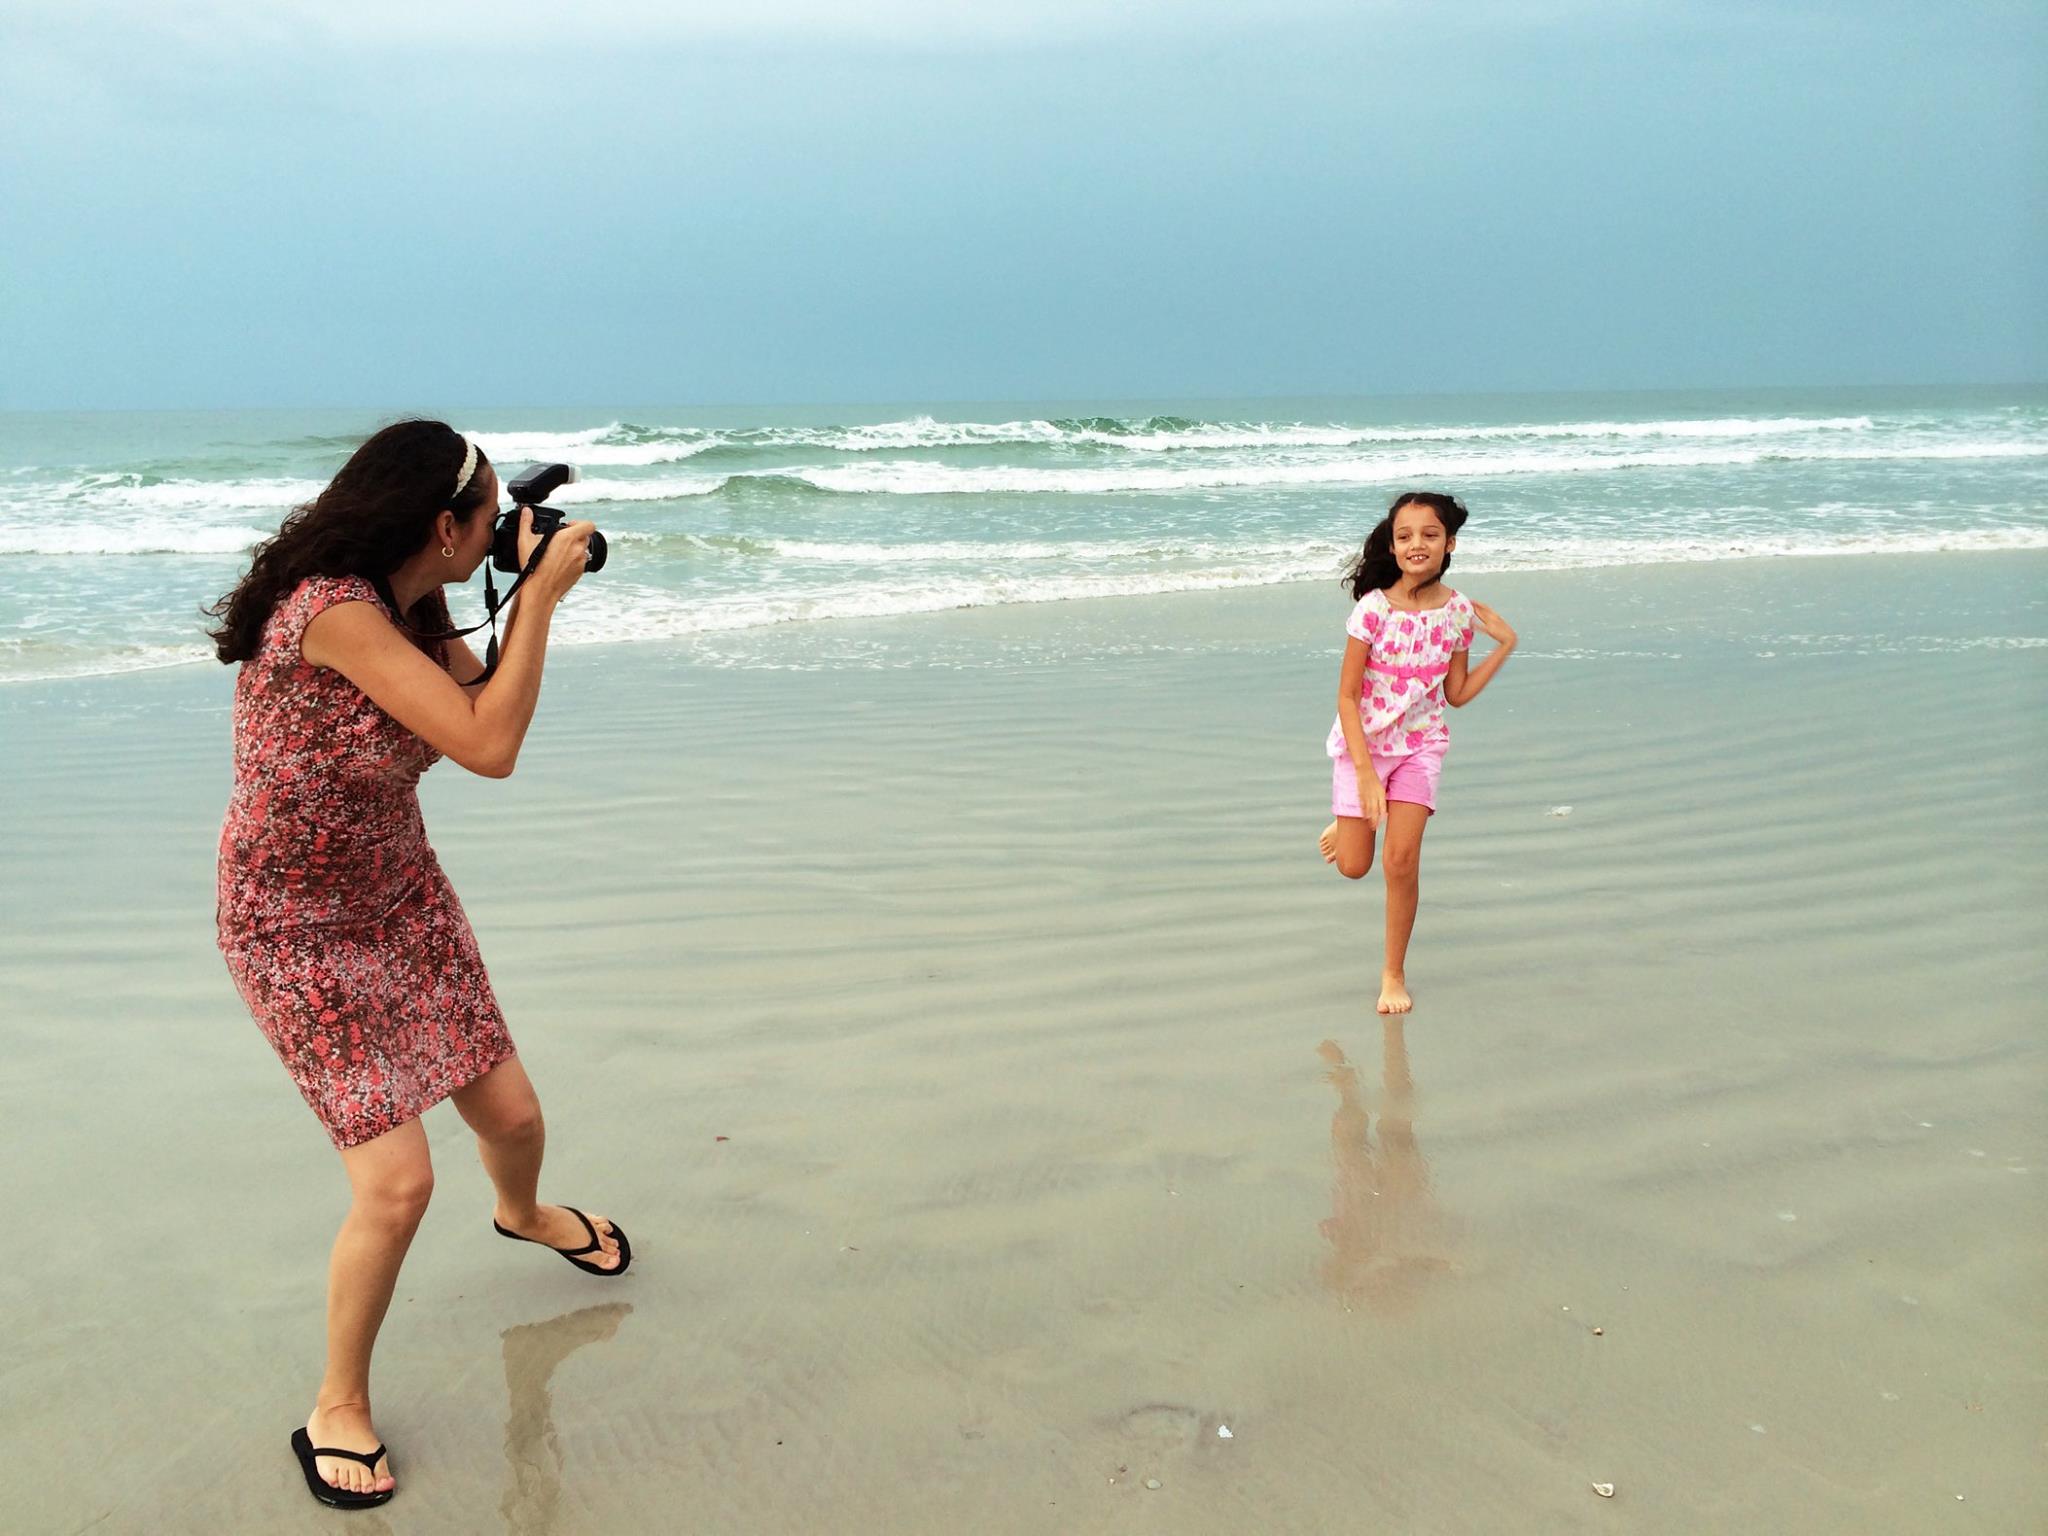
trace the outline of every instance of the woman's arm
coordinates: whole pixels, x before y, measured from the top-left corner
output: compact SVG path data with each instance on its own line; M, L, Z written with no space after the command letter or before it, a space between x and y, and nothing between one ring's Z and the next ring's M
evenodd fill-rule
M1453 652L1445 682L1445 699L1453 707L1461 707L1477 697L1512 652L1518 639L1514 630L1490 607L1474 601L1473 610L1481 628L1495 643L1495 648L1477 668L1468 671L1468 652Z
M448 672L469 699L474 700L480 695L484 684L481 680L486 665L463 637L452 637L446 643L448 647Z
M484 686L483 676L487 665L463 637L453 637L447 642L449 649L449 673L472 701L478 697ZM516 595L505 610L505 631L499 642L501 655L508 645L519 620L522 599Z
M1338 719L1358 780L1361 807L1368 827L1376 827L1385 814L1384 786L1379 782L1365 739L1359 708L1365 670L1370 656L1370 644L1354 635L1348 638L1340 674L1340 689L1337 704Z
M339 671L396 720L463 767L486 777L510 775L537 703L549 627L556 604L583 571L590 523L571 523L558 532L521 593L517 621L507 630L497 673L473 693L417 649L374 604L345 601L323 611L308 624L300 645L305 661ZM476 659L464 646L458 655Z

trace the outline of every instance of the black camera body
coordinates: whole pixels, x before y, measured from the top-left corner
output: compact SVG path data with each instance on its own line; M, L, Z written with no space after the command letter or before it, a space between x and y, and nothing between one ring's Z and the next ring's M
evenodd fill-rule
M521 571L519 540L522 511L530 511L532 531L544 542L567 521L561 510L543 505L546 497L563 485L575 482L579 472L567 463L531 464L506 484L514 504L510 511L500 515L493 534L491 563L497 570L514 573ZM590 537L586 570L594 573L602 568L609 552L602 533L593 532Z

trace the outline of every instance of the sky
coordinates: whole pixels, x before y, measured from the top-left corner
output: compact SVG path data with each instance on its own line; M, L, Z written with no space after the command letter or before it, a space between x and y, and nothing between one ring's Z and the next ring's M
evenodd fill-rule
M2048 374L2048 8L2028 0L1826 3L1814 0L735 0L730 4L429 0L0 0L0 410L372 405L394 398L486 406L1128 399L2042 381Z

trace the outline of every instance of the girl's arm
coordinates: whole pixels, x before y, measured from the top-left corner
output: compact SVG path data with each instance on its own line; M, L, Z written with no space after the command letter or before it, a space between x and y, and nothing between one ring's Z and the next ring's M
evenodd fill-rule
M537 703L549 626L555 606L585 569L589 524L576 523L559 530L521 595L522 620L507 631L498 672L471 697L469 691L404 637L374 604L345 601L323 611L308 624L299 647L306 662L340 671L392 717L467 770L492 778L510 775Z
M1512 653L1518 639L1514 630L1491 607L1475 602L1472 606L1480 627L1495 644L1495 648L1477 668L1468 671L1468 651L1453 652L1445 683L1445 701L1454 707L1461 707L1476 698Z
M1371 645L1353 634L1348 637L1341 670L1337 714L1348 752L1357 773L1361 806L1368 827L1376 827L1385 814L1384 788L1377 777L1366 743L1358 706Z

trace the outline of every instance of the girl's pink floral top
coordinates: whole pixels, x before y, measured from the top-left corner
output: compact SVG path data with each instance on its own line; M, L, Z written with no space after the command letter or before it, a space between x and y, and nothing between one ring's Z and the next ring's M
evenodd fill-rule
M1469 650L1477 620L1470 599L1455 591L1441 608L1420 612L1394 609L1384 590L1374 590L1358 601L1347 620L1346 633L1368 644L1370 653L1360 693L1360 717L1368 750L1382 756L1404 756L1431 744L1448 742L1443 685L1452 654ZM1326 748L1331 757L1349 755L1340 720L1329 731Z

